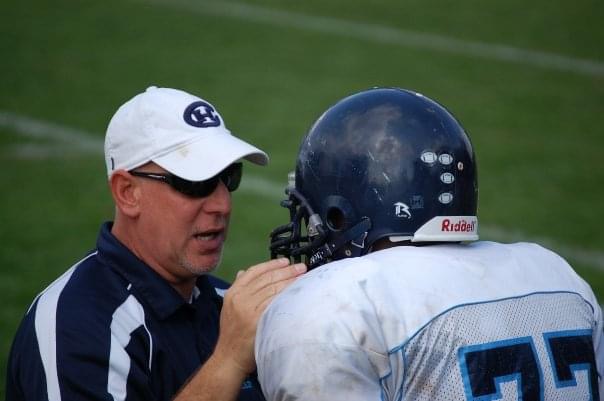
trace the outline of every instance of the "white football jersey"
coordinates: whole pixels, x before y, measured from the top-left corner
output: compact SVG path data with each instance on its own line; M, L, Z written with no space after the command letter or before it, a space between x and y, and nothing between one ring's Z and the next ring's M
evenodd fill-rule
M564 401L597 400L604 392L600 379L604 366L604 353L601 310L591 289L561 257L535 244L521 243L508 245L490 242L475 242L468 244L435 245L422 247L400 246L372 253L363 257L340 260L320 267L301 277L270 304L259 322L255 348L259 380L268 401L318 401L418 400L433 401L482 400Z

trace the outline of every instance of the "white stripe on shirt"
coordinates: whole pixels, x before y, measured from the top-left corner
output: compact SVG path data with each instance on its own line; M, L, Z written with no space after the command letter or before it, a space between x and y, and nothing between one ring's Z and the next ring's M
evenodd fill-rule
M96 252L89 255L70 268L61 276L50 285L37 297L38 301L35 308L35 331L41 358L46 378L48 401L61 401L61 396L57 369L56 352L56 317L58 300L62 292L78 265L90 257L96 255Z
M143 307L134 296L130 295L113 313L111 325L111 343L109 361L108 384L107 390L112 396L115 401L121 401L125 400L127 393L127 381L131 363L130 357L124 348L129 344L132 332L142 326L144 326L149 336L150 347L149 358L149 369L151 369L152 343L152 338L145 324L145 316Z

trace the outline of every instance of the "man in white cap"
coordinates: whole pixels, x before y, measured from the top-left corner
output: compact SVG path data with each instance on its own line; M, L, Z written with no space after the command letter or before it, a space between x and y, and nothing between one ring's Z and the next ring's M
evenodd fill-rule
M230 192L238 188L241 177L241 158L263 166L268 162L267 154L230 134L218 112L210 103L180 90L152 87L122 105L110 121L105 139L105 154L109 184L115 204L115 219L102 226L95 249L63 274L34 300L17 332L10 355L7 380L7 400L170 400L177 394L177 400L263 400L255 374L253 347L257 319L270 300L307 268L302 264L290 265L286 258L265 262L240 272L228 292L226 283L209 275L220 262L231 210Z

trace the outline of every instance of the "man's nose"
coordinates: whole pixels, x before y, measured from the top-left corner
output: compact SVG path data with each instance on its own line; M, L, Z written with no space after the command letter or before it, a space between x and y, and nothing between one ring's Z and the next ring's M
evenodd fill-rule
M211 213L217 213L226 214L230 213L231 209L231 194L228 190L225 184L220 179L214 191L204 199L204 203L203 207L206 212Z

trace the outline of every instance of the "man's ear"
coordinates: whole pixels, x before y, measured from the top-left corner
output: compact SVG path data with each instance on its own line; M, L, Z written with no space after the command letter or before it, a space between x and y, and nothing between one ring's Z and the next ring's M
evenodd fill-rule
M124 170L117 170L112 175L110 179L110 188L116 207L125 215L131 217L137 217L140 212L140 207L141 189L138 182L134 177Z

